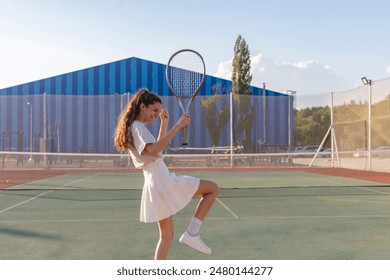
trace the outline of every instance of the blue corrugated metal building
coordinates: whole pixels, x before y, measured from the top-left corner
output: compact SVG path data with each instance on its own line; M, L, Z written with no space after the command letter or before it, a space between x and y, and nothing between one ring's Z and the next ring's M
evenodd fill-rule
M118 115L131 96L140 88L146 88L163 97L164 105L170 112L172 120L177 119L181 113L180 109L170 92L165 80L165 65L133 57L130 58L15 86L0 90L0 150L17 150L17 134L23 133L25 150L29 150L29 131L33 133L33 151L39 151L38 139L42 138L45 132L48 139L54 139L51 150L62 152L78 152L83 149L88 152L107 153L115 152L112 137ZM261 140L271 145L288 145L288 121L293 124L292 111L292 104L287 95L269 90L265 90L267 113L263 114L263 88L251 87L252 94L258 97L256 107L256 123L253 134L253 141ZM199 113L201 109L201 98L197 98L191 108L192 124L190 128L191 146L198 147L207 147L212 145L208 132L204 128L203 115ZM231 81L207 75L203 86L198 95L201 96L220 95L227 103L232 83ZM219 145L229 145L229 127L222 131L222 135ZM180 140L177 136L172 145L180 146ZM151 128L156 134L158 130L157 124ZM258 127L261 123L266 129ZM287 117L290 111L291 118Z

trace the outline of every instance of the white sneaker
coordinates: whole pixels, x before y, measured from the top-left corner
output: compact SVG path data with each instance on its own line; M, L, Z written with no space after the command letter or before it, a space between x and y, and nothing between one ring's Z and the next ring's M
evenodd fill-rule
M200 238L200 237L199 233L197 236L191 236L186 230L181 237L180 236L179 242L188 246L202 253L209 255L211 254L211 249L206 245L203 242Z

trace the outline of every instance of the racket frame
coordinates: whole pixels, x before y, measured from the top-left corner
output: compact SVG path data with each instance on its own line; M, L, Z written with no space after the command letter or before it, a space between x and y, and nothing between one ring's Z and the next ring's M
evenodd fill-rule
M188 112L192 102L200 90L204 83L206 74L206 69L204 61L202 56L197 51L190 49L182 49L178 51L177 51L171 55L166 66L166 79L168 86L170 90L177 100L181 109L183 114L188 114ZM203 65L203 73L202 80L195 92L193 93L189 96L179 96L175 91L172 86L170 82L169 76L169 72L170 64L174 57L180 53L182 53L183 52L192 52L197 55L200 59ZM186 127L182 129L182 145L188 145L188 127ZM189 99L189 103L188 101L186 108L181 100L187 100L185 99Z

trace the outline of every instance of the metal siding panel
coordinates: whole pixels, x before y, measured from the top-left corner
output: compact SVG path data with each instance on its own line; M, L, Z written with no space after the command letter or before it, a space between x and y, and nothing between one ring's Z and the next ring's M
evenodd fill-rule
M12 142L11 145L12 148L16 148L16 146L13 140L14 138L12 134L15 134L18 130L18 126L17 122L18 116L18 105L17 98L12 98L10 103L11 113L10 130Z
M104 94L105 87L104 70L104 66L99 66L98 69L98 87L97 94L100 95Z
M89 109L89 98L83 98L82 115L80 118L79 124L80 123L82 123L82 136L81 145L85 148L83 149L87 149L88 145L87 146L88 140L88 135L89 137L88 131L88 127ZM88 152L85 150L84 150L84 152Z
M277 97L278 99L279 105L280 111L279 109L280 114L279 123L279 134L278 139L279 137L279 143L282 145L287 145L287 140L286 142L287 137L287 133L286 133L288 129L287 128L288 119L287 115L288 115L286 100L285 98Z
M261 143L262 137L262 124L261 119L262 121L261 99L262 101L261 96L256 96L255 115L256 125L255 142L256 146L259 140Z
M162 86L161 79L162 73L160 73L161 69L159 64L155 63L153 63L151 64L152 68L152 84L153 92L154 92L159 95L160 95L161 88Z
M71 117L70 128L69 128L71 136L72 136L72 142L71 151L74 152L78 152L78 137L77 139L78 131L78 125L77 127L78 121L77 110L78 106L77 105L78 101L76 97L74 96L69 96L71 100Z
M6 123L7 123L9 118L7 116L7 101L8 97L6 96L1 96L0 109L0 139L3 141L4 141L3 136L3 132L7 131L6 130ZM4 143L5 142L2 142L0 146L0 150L2 150Z
M26 118L30 115L29 114L25 114L26 110L28 113L28 107L27 102L28 96L27 96L23 93L22 95L17 98L18 112L18 116L17 125L18 131L22 131L24 135L23 142L23 151L25 151L26 143L26 138L29 134L28 133L28 119L26 122Z
M55 84L55 94L59 94L58 95L62 94L61 89L62 91L62 77L60 76L56 76L55 79L56 79Z
M99 96L99 102L98 109L99 107L98 122L98 127L99 132L97 136L98 140L98 152L102 152L103 151L104 139L104 134L105 112L105 105L103 101L101 96Z
M52 124L51 122L52 112L51 95L52 94L46 94L46 103L47 109L46 107L47 121L47 138L50 139L51 137L51 128ZM50 151L49 149L48 151Z
M131 93L132 91L132 75L131 71L132 67L132 63L133 59L130 59L126 61L126 73L125 88L125 92Z
M160 82L159 71L159 65L156 63L150 63L151 69L151 80L150 82L151 86L151 90L155 93L159 95L159 86Z
M142 79L144 75L144 73L142 71L142 60L138 60L137 62L137 66L136 70L137 68L136 85L136 89L134 90L138 91L141 87L142 89Z
M93 141L94 136L93 134L94 130L94 126L93 125L95 121L94 108L94 101L95 97L90 97L86 100L88 100L88 110L86 114L87 118L86 123L87 126L85 130L87 133L86 143L87 143L89 149L92 151L89 152L93 152L92 147L93 149L94 143L94 139Z
M132 59L130 62L129 79L130 77L130 91L131 93L135 93L137 90L137 74L138 76L137 67L137 61L136 59Z
M6 97L6 113L7 119L5 127L5 137L9 137L7 136L11 133L12 125L12 116L13 112L12 107L12 103L13 97L9 95L9 96ZM9 144L7 144L6 146L7 150L9 148Z
M127 76L127 66L126 68L127 62L129 60L122 60L120 63L119 83L119 89L120 87L119 93L125 93L127 89L126 90Z
M89 86L88 82L89 70L90 69L87 69L82 71L82 93L83 95L87 95Z
M105 64L107 65L104 65L104 77L103 75L104 81L104 90L103 95L111 94L110 93L109 89L110 83L109 68L109 64ZM112 94L114 94L113 92Z
M121 92L120 83L120 69L121 71L120 65L121 67L120 62L116 62L115 65L115 73L116 73L114 77L115 81L114 89L114 93L123 93Z
M22 87L22 91L23 95L29 95L29 86L28 85L30 84L23 84Z
M48 93L46 94L51 94L51 86L50 79L45 79L43 80L42 81L41 88L43 92Z
M251 87L251 89L252 95L257 96L260 94L262 94L262 88L260 92L259 88L253 87Z
M58 146L58 142L62 143L61 142L61 140L57 140L62 136L59 134L58 133L58 126L60 126L61 125L62 113L61 98L62 96L58 94L56 94L53 98L55 103L55 107L56 109L54 115L54 120L56 125L55 129L56 139L56 148L55 152L60 152L60 147ZM58 87L57 84L56 87ZM58 82L58 79L57 80Z
M109 100L108 124L107 122L108 129L107 127L108 132L106 136L106 144L107 148L106 149L108 153L110 153L114 152L112 148L114 144L113 142L113 138L116 122L116 107L117 101L116 103L116 98L108 98Z
M141 77L139 77L141 81L140 80L141 87L149 88L148 85L149 79L148 62L144 60L141 60L140 67L140 72L139 72Z
M71 74L67 74L65 75L66 79L66 89L65 94L70 95L74 94L73 93L72 74L71 76Z
M83 91L83 71L78 71L74 74L76 81L76 94L79 95L83 95L86 93L84 92Z
M53 94L57 94L56 89L56 77L52 77L51 79L50 77L50 90L51 92L49 93Z
M93 95L93 83L94 81L93 68L89 68L89 69L85 71L84 76L84 86L85 90L84 94L89 96Z
M77 89L77 73L73 72L72 74L71 72L71 76L72 92L71 90L70 95L76 95L78 94Z
M204 88L211 89L207 92L210 92L211 94L212 90L211 91L213 84L212 78L208 76L207 77L206 75L204 84L202 88ZM204 92L201 93L200 91L198 94L203 96L204 94L205 96Z
M66 76L64 75L59 76L61 77L61 94L64 95L66 94L66 89L67 87Z
M281 136L280 130L281 128L280 123L282 111L280 105L279 98L277 97L273 97L273 98L275 105L275 124L274 122L275 130L275 140L274 144L276 145L280 145L282 144L280 136Z
M116 74L116 70L115 63L110 63L107 68L108 68L107 71L106 77L108 80L108 92L105 92L105 94L114 94L116 93L115 86Z
M40 151L40 146L39 139L42 138L43 138L44 130L44 123L43 119L44 113L43 115L44 109L43 111L44 98L44 94L40 94L38 99L37 102L34 102L34 115L36 111L38 111L37 122L37 140L38 143L36 143L37 151ZM36 110L37 106L39 108Z
M60 141L59 139L60 145L60 152L62 152L66 151L66 149L68 141L68 136L66 133L66 125L67 119L66 102L66 97L65 95L61 95L58 101L59 102L59 106L61 109L61 117L59 120L59 133Z
M147 62L147 88L149 89L153 92L156 92L153 89L153 63L152 63L148 61Z
M48 138L52 138L53 137L53 133L55 118L56 108L55 99L55 95L51 94L48 94L47 97L47 111L48 129Z
M164 96L168 96L172 95L172 94L169 89L168 85L166 81L166 75L165 77L166 69L166 65L163 65L162 67L163 73L162 86L163 84L162 91L162 95Z
M94 105L93 107L94 121L91 126L93 129L94 134L93 137L93 146L94 152L97 152L98 148L99 127L99 122L98 124L99 118L98 120L99 112L99 96L95 96L94 100L93 98Z
M31 83L33 84L33 94L36 95L41 94L40 90L39 89L39 84L40 83L36 82Z
M108 117L109 108L108 103L107 105L104 99L103 102L105 105L103 109L103 116L104 116L102 125L103 124L102 128L103 132L100 136L101 136L101 148L100 152L105 153L107 153L107 148L106 144L107 142L108 132L107 127L108 121L109 115Z
M73 136L74 134L72 130L72 121L73 115L72 108L73 104L72 97L71 95L66 95L66 110L67 114L65 130L66 139L67 139L66 143L67 143L66 150L67 152L71 152L74 150L72 149L73 143Z
M83 140L84 120L85 119L83 113L84 99L86 98L79 96L77 96L77 108L75 108L76 118L75 116L76 123L73 123L74 127L75 127L77 144L76 143L77 151L78 152L80 151L83 144Z
M291 131L291 145L294 145L295 141L295 132L294 125L295 121L294 112L294 97L291 97L291 99L289 103L290 109L290 127L292 128Z
M272 130L272 125L271 125L273 121L272 110L271 106L270 97L266 97L266 114L265 118L266 128L266 145L271 145L273 142L271 128Z
M98 95L99 89L99 69L98 67L94 67L93 70L93 83L92 92L94 95Z
M270 142L267 144L274 145L275 145L276 141L275 135L277 123L276 116L277 118L277 109L275 105L275 100L273 97L269 97L269 117L270 115L269 122L269 128Z

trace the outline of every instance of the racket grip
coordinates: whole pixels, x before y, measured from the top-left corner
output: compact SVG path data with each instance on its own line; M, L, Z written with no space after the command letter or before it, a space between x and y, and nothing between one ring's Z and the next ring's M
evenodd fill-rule
M182 129L182 145L188 145L188 127L186 127Z

